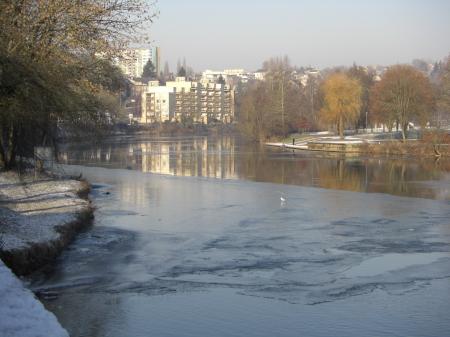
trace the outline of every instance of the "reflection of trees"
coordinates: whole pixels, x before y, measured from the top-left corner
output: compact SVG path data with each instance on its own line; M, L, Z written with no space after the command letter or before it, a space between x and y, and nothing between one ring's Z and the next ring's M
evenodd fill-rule
M392 192L398 192L401 194L408 192L408 186L406 178L406 165L404 162L398 163L392 162L388 165L389 167L388 182L388 186L391 187Z
M239 177L260 181L321 187L322 188L366 192L387 193L397 195L428 197L433 197L435 193L432 188L416 184L417 180L428 181L440 178L442 167L445 167L445 171L450 171L450 163L448 162L444 165L438 166L432 161L417 162L409 160L347 158L343 157L333 158L329 157L317 158L295 156L291 157L285 152L260 151L256 148L249 147L246 151L242 151L242 155L238 157Z
M343 158L338 159L322 160L315 165L315 170L319 186L323 188L340 189L354 191L365 191L366 172L364 164L360 162L349 161Z
M418 186L414 183L420 180L425 181L439 178L439 173L434 170L430 170L425 168L419 163L403 160L384 160L382 161L374 159L358 160L351 160L339 159L334 163L325 164L321 162L316 165L316 172L319 178L319 183L320 187L336 189L341 189L353 191L361 191L383 193L387 193L396 195L415 196L433 196L432 190L422 186Z

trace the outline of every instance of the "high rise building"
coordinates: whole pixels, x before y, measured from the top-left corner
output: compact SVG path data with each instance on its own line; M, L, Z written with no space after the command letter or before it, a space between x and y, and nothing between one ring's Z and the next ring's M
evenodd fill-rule
M135 48L131 49L126 49L122 51L122 56L117 60L118 66L123 70L124 74L132 78L140 78L142 75L144 67L148 61L148 60L152 58L152 52L150 49L140 48Z
M154 65L157 76L159 76L161 71L162 71L161 66L161 54L160 47L154 46L156 47L152 47L151 52L151 60L153 65Z

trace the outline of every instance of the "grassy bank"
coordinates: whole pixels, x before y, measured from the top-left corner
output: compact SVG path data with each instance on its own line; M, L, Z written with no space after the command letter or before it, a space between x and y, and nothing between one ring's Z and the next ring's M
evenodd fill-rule
M373 155L400 156L434 157L438 156L438 154L443 157L450 157L450 144L443 144L437 145L418 140L416 141L408 141L404 142L398 141L390 141L382 142L378 144L374 143L369 143L360 145L362 153Z

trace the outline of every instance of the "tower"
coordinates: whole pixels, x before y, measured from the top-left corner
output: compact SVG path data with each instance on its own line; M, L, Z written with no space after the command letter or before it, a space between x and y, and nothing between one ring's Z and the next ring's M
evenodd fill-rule
M156 73L159 75L161 71L161 58L160 47L154 46L156 47L152 47L152 62L155 68Z

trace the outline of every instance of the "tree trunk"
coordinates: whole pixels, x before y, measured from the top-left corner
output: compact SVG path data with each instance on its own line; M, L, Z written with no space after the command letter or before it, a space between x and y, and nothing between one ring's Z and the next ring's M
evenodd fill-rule
M4 143L3 145L4 141L3 128L0 124L0 165L4 167L6 167L6 162L7 162L5 150Z
M11 126L8 137L8 148L7 153L8 161L8 165L7 169L11 169L15 166L16 152L16 131L13 125L11 125Z
M2 163L5 170L10 170L15 166L16 160L16 131L12 123L9 128L3 129L0 135L0 160ZM6 138L5 135L5 130L6 132Z
M338 123L338 127L339 135L341 139L344 139L344 132L343 121L343 117L341 116L340 115Z
M405 125L404 123L401 127L402 139L403 142L405 142L407 137L406 138L407 134L407 124Z

